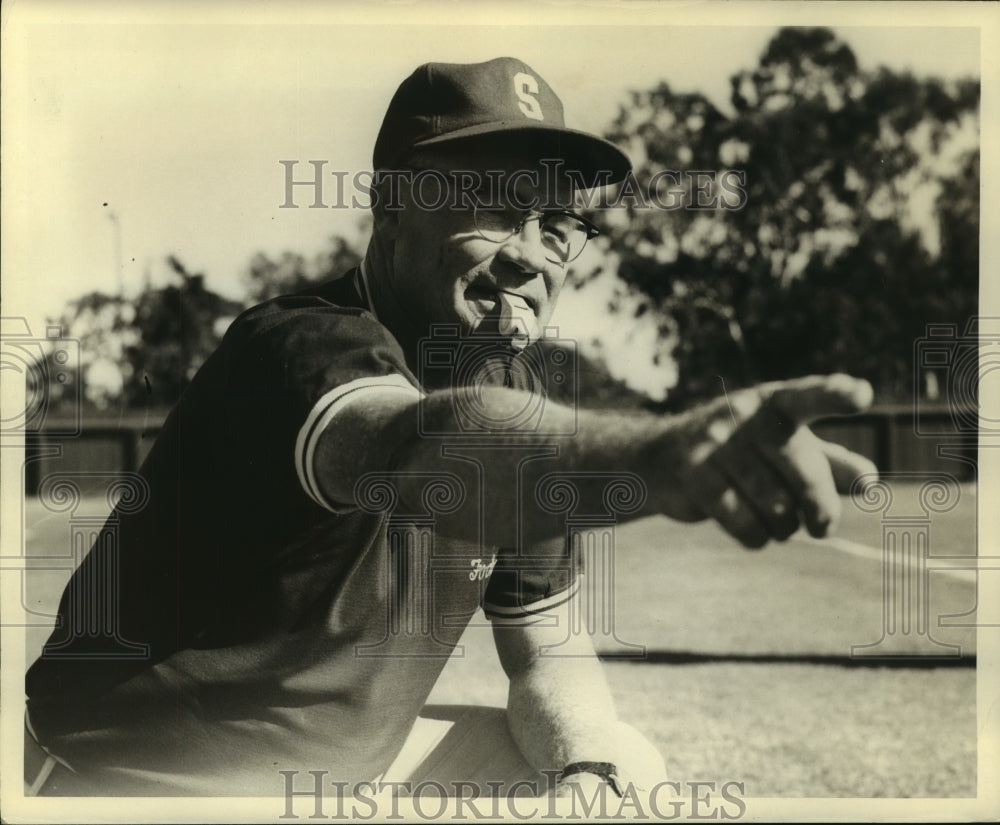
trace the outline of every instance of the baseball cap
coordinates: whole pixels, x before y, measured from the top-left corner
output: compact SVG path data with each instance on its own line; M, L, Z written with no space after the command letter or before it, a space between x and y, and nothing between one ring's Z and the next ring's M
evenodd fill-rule
M606 182L619 182L632 169L628 157L615 145L595 135L565 127L563 103L544 79L524 62L510 57L501 57L486 62L469 64L429 63L420 66L399 86L388 107L374 149L375 170L400 168L414 149L456 141L494 137L523 140L542 158L557 158L563 161L567 170L579 170L587 181L593 181L598 173L611 173Z

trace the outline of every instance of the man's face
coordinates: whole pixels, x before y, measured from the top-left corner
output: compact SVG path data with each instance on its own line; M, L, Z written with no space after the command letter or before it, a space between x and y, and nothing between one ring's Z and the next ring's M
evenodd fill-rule
M506 201L505 215L513 215L515 226L519 215L538 213L517 208L557 197L562 204L569 202L568 191L547 192L545 169L537 162L491 153L446 153L441 149L413 160L413 167L422 170L433 169L444 173L451 191L443 199L439 188L443 176L412 173L414 184L400 183L400 199L405 207L397 213L392 262L392 287L398 301L420 328L434 324L458 324L467 331L476 327L484 317L498 316L501 310L501 293L507 293L506 300L528 305L530 331L535 334L549 321L567 274L567 267L553 251L551 231L546 245L540 220L531 218L506 238L503 231L482 233L485 220L481 209L478 221L472 206L473 197L493 208ZM504 220L498 211L484 217ZM480 179L483 185L474 192L470 187Z

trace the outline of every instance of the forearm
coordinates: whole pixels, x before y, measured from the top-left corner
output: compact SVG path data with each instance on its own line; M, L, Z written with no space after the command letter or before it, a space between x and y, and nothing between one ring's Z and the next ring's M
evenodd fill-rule
M546 474L576 474L573 482L579 496L579 512L600 513L609 474L628 473L643 493L661 471L656 445L669 426L669 420L647 415L602 414L573 410L548 400L541 404L541 413L525 427L518 412L540 400L520 391L498 388L482 388L435 392L413 405L379 404L379 399L347 408L320 438L315 466L321 487L330 502L355 503L358 482L371 474L384 474L396 486L402 505L415 512L422 509L422 495L429 477L452 476L464 487L463 507L438 519L437 532L500 546L528 544L564 534L564 517L538 505L538 483ZM645 506L626 515L632 518L656 512L647 494ZM478 421L468 414L469 409L486 412ZM601 472L600 480L586 475ZM485 417L489 430L479 426Z
M422 432L444 433L432 436L417 434L398 449L396 468L399 473L399 490L403 501L418 502L422 483L417 473L450 473L458 475L473 503L440 522L437 530L504 546L530 544L565 533L565 514L546 504L540 483L547 475L568 477L579 499L574 508L579 513L597 514L606 510L605 491L611 476L627 474L643 499L644 505L620 516L619 521L658 512L648 488L662 488L663 463L658 460L661 439L670 426L667 420L647 415L604 414L575 410L546 401L539 417L532 420L530 428L516 426L519 411L531 402L523 393L499 389L482 390L477 404L488 407L495 426L476 439L468 439L451 393L436 393L421 402Z
M623 786L633 782L637 787L650 788L665 778L666 771L661 754L642 734L618 718L601 663L595 656L590 638L583 635L564 635L569 613L567 609L557 611L558 627L535 627L518 630L500 627L495 628L498 650L509 677L508 718L512 735L528 761L539 771L561 771L571 764L583 762L612 763L617 769L617 775ZM601 781L592 775L577 775L573 782ZM550 652L548 656L537 655L540 643Z
M516 742L530 763L539 770L560 770L568 764L583 761L615 761L617 716L600 663L594 657L584 658L554 658L550 660L539 660L531 670L511 679L508 698L508 715L510 727Z
M468 388L432 393L418 403L378 397L350 405L320 437L314 467L321 493L331 502L356 504L358 483L375 473L394 483L405 512L425 512L428 479L447 476L460 487L458 507L446 513L435 513L437 533L500 546L527 546L564 534L567 506L580 515L607 513L608 484L617 476L626 476L644 500L613 514L616 523L657 513L687 521L712 517L745 546L760 547L770 538L787 539L803 522L813 536L825 536L841 508L837 494L849 491L858 477L874 478L876 468L867 459L818 439L803 424L820 416L847 414L863 409L872 401L870 387L844 375L805 378L737 391L679 416L626 415L575 410L512 389ZM573 501L546 500L543 482L548 474L573 486ZM525 423L524 409L541 409Z

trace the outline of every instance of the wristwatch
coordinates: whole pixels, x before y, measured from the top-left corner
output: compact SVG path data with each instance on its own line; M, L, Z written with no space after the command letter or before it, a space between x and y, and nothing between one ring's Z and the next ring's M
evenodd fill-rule
M569 764L562 771L558 777L557 781L561 781L572 775L580 773L590 773L601 777L621 799L624 795L620 780L617 774L617 767L613 763L607 762L580 761Z

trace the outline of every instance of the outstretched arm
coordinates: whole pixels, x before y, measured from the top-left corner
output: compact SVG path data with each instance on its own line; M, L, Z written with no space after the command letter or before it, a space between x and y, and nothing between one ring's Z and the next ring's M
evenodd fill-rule
M657 513L688 522L712 517L745 546L760 547L770 539L784 540L804 523L813 536L825 536L840 513L839 492L847 492L856 477L876 470L868 459L817 438L806 426L815 418L859 412L871 404L872 392L868 383L842 374L795 379L738 391L678 416L630 416L572 410L548 401L529 430L517 425L520 411L535 402L520 391L498 388L472 388L435 392L418 402L394 394L372 394L344 408L319 439L314 467L319 485L328 502L353 504L356 484L365 474L393 471L402 501L419 504L418 472L458 474L469 491L483 489L454 514L438 521L439 531L499 546L530 544L564 533L562 520L534 505L535 484L548 472L629 472L642 478L647 490L646 506L630 514L631 518ZM465 447L461 461L447 451L463 442L455 436L484 421L490 425L483 438L490 446L477 452ZM581 484L581 507L599 512L604 486ZM527 449L552 450L552 458L523 463ZM468 409L481 410L479 423L466 420ZM464 392L468 403L455 403ZM551 435L575 431L573 436Z

